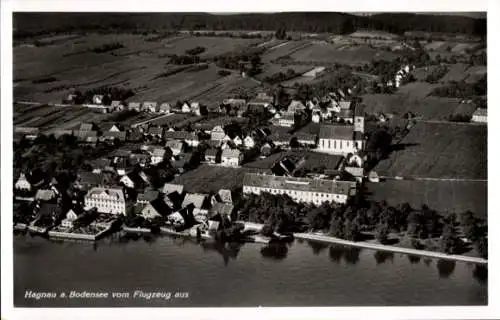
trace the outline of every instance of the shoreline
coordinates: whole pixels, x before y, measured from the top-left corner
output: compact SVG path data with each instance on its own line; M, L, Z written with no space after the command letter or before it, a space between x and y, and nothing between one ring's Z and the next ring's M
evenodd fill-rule
M293 233L294 237L297 239L310 240L334 244L339 244L349 246L364 248L372 250L378 250L411 255L450 260L487 265L488 264L488 260L482 258L459 255L451 255L440 252L414 249L364 242L356 242L333 237L327 235L316 233ZM258 230L263 227L263 224L259 224L250 222L245 222L241 221L245 224L246 228Z

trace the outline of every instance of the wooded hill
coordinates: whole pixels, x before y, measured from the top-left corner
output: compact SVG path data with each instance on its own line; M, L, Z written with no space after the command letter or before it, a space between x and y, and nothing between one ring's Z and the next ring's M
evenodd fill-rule
M246 14L222 15L203 13L32 13L24 12L13 14L14 36L15 40L27 37L51 33L71 32L75 31L110 32L160 32L170 30L276 30L282 27L288 31L297 31L318 33L323 32L346 34L361 29L374 29L398 34L402 34L407 31L420 31L446 33L458 33L481 36L486 35L486 20L454 15L442 15L403 13L384 13L367 16L358 16L345 13L327 12L250 13Z

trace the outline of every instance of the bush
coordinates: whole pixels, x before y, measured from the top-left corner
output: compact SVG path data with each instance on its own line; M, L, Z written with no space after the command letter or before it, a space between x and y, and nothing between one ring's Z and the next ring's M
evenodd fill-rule
M199 46L196 47L191 49L186 50L185 53L189 55L197 55L202 53L206 51L206 48Z
M227 76L231 74L231 72L226 70L219 70L218 72L218 76L219 75L224 77Z

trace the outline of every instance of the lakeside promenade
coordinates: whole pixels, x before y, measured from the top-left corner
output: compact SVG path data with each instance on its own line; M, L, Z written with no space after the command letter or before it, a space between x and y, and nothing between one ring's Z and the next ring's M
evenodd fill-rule
M356 242L333 237L318 233L294 233L294 237L298 239L311 240L334 244L338 244L363 248L406 254L420 256L457 261L481 264L487 264L488 260L482 258L459 255L452 255L440 252L413 249L372 243L364 242ZM260 230L264 225L250 222L243 222L246 228L256 230Z

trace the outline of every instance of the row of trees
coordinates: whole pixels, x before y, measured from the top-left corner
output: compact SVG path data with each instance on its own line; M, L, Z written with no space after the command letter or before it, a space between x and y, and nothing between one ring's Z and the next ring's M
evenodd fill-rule
M407 202L396 206L389 206L386 202L366 201L361 194L350 200L348 204L324 203L317 207L309 204L295 203L289 196L264 193L260 195L251 195L239 205L239 218L248 221L265 224L270 228L279 232L291 232L307 229L324 232L336 237L353 241L361 240L369 234L374 234L378 241L384 244L389 242L390 234L403 232L412 239L412 245L416 248L435 249L431 246L434 239L439 239L439 250L448 253L458 253L464 251L465 243L459 233L460 227L466 238L474 243L481 256L487 256L487 249L486 221L477 218L469 211L465 212L459 216L452 214L445 217L425 205L418 209L412 208ZM423 240L427 245L422 244Z
M101 87L87 90L83 92L79 90L73 92L74 97L73 97L72 101L63 100L63 103L67 102L71 102L76 104L92 103L94 95L103 95L102 104L107 106L111 105L112 100L123 101L135 95L134 90L117 87L106 87Z
M263 78L264 82L268 82L266 83L273 84L283 82L291 79L297 76L298 74L292 69L290 68L286 70L286 73L280 72L278 72L270 76L267 76Z
M91 49L92 52L99 53L103 53L115 50L122 48L124 48L124 46L122 43L118 42L113 42L115 43L110 43L104 44L95 48Z

